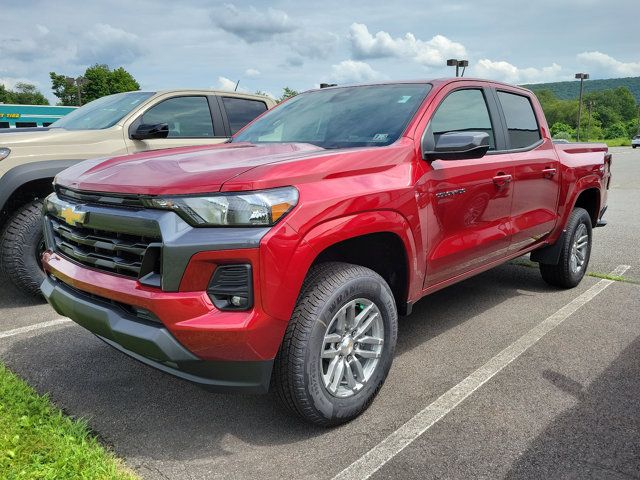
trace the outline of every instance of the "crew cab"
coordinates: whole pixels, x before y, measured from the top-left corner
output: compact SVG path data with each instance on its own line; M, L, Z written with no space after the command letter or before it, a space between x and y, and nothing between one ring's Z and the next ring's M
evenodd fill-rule
M39 258L43 250L42 219L42 200L53 191L52 182L55 175L71 165L90 158L190 145L210 145L224 142L246 124L275 104L274 100L266 96L208 90L172 90L159 92L135 91L102 97L75 110L45 128L0 129L0 265L4 275L27 294L40 295L40 285L44 277Z
M115 348L148 365L215 390L261 392L273 388L284 405L308 421L322 425L336 425L352 419L366 409L382 385L392 364L400 315L410 314L413 304L426 295L529 252L547 282L565 289L578 285L588 267L593 227L603 224L612 159L604 144L553 144L539 103L531 91L500 83L462 78L326 88L297 95L255 120L222 146L185 148L86 161L59 174L46 204L43 294L58 313L71 318Z

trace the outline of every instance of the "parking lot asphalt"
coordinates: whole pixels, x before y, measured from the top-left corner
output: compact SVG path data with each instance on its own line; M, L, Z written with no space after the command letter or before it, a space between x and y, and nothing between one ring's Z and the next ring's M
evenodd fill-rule
M401 319L396 357L386 384L369 410L350 424L331 430L308 426L280 409L271 396L245 396L213 394L144 366L118 353L71 321L4 336L8 332L59 318L48 306L35 304L7 285L0 287L0 360L71 415L86 418L98 436L144 478L198 479L223 478L331 478L356 462L442 395L458 385L501 352L593 288L605 287L466 397L430 428L412 438L405 448L380 463L370 478L638 478L640 470L640 286L640 249L640 151L614 147L613 179L607 215L608 226L595 231L590 271L605 275L620 265L631 266L624 275L628 282L610 282L589 275L575 290L558 290L545 285L536 269L514 261L434 294L417 303L411 316Z

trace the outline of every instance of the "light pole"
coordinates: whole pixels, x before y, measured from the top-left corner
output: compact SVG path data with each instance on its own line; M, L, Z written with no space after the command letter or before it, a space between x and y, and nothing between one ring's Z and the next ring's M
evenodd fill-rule
M82 106L81 91L81 87L86 83L86 79L84 77L80 76L76 78L70 77L66 77L66 81L72 85L72 86L75 85L77 90L77 100L78 106Z
M447 66L455 66L456 68L456 77L462 76L463 78L466 68L469 64L468 60L448 59L447 62ZM459 67L463 67L462 75L459 75Z
M577 133L577 141L580 142L580 134L581 112L582 105L583 87L583 81L589 78L589 74L585 73L576 73L575 76L576 79L580 79L580 84L579 103Z

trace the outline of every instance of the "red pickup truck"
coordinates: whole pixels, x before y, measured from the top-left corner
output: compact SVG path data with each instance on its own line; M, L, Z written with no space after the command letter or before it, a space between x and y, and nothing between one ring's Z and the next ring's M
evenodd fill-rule
M306 92L263 114L222 146L178 148L83 162L56 176L55 191L46 202L43 294L60 315L68 316L116 348L148 365L215 390L266 392L271 386L289 409L310 422L332 426L354 418L370 404L389 373L396 341L399 315L409 315L413 304L425 295L529 252L549 284L566 288L578 285L587 270L594 226L603 225L611 162L606 146L597 144L553 144L539 103L530 91L509 85L473 79L446 79L329 88Z

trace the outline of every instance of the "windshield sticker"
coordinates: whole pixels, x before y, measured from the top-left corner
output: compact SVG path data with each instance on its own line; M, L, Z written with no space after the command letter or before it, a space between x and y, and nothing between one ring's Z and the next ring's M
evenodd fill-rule
M377 133L379 134L375 134L372 140L372 141L377 142L385 142L388 140L389 134L384 133Z
M405 95L400 98L397 103L405 103L412 98L411 97L410 95Z

